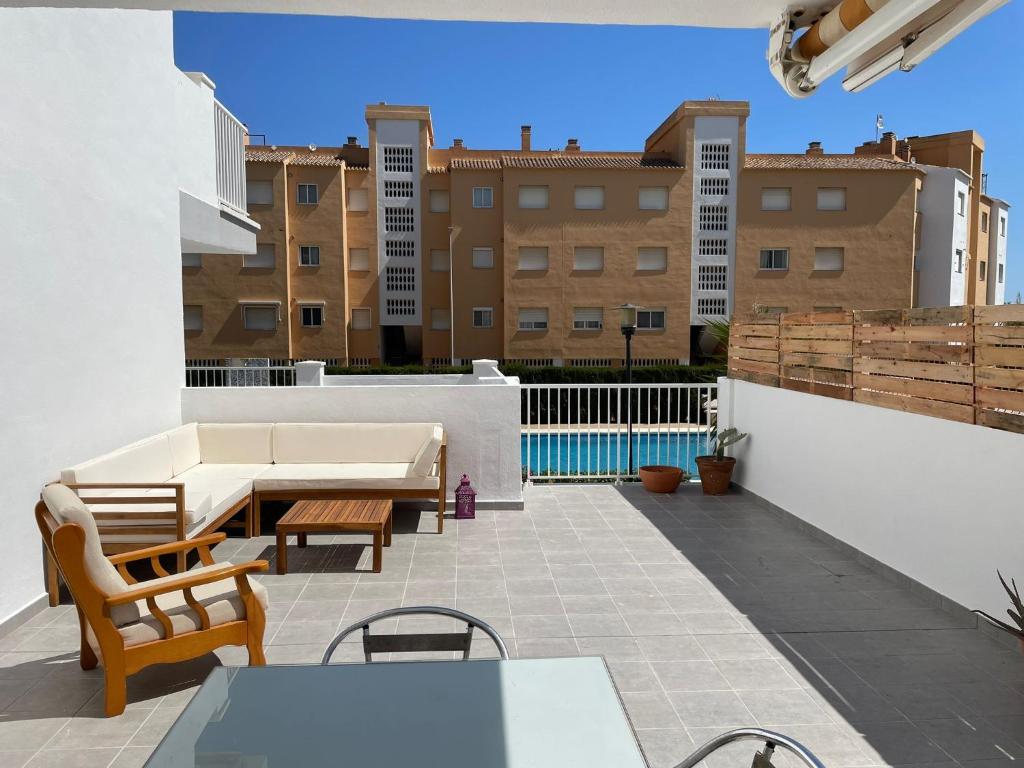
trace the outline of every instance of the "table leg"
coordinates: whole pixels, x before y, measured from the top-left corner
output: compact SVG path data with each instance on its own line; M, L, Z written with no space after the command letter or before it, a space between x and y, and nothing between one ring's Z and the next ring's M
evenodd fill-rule
M382 572L382 559L383 539L384 535L383 526L375 531L373 535L373 572L378 573Z
M303 548L307 547L307 535L304 531L297 534L297 541L298 547Z
M392 542L392 515L389 514L385 522L384 533L384 546L390 547Z
M286 532L279 529L277 532L277 572L280 576L287 573L287 536Z

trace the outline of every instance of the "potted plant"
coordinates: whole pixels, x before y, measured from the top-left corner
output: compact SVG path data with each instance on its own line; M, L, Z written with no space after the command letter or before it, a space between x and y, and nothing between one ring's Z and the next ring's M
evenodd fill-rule
M716 446L714 455L699 456L695 459L700 477L704 495L720 495L727 492L736 463L735 458L725 456L725 449L739 442L748 436L747 433L741 433L735 428L730 427L720 432L715 425L712 431L711 438Z
M972 611L981 616L992 625L1006 632L1017 639L1020 645L1021 652L1024 653L1024 603L1016 586L1015 580L1011 579L1009 585L997 569L997 575L1010 600L1013 607L1007 609L1007 613L1013 621L1016 626L1004 622L980 610Z
M680 484L687 476L680 467L666 465L647 465L639 467L639 475L644 488L648 491L654 493L674 493Z

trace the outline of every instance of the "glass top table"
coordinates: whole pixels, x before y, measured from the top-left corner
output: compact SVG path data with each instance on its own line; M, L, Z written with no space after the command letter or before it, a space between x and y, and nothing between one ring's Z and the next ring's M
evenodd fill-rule
M145 765L154 768L186 768L192 766L243 766L247 768L309 768L348 766L377 768L415 765L419 768L565 768L569 766L645 768L645 762L602 657L375 663L313 666L219 667L212 672Z

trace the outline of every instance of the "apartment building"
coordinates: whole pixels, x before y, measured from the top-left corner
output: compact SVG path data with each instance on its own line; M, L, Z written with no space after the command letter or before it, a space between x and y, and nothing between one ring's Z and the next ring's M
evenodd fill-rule
M248 256L188 255L183 260L187 358L211 362L235 358L312 359L351 365L424 361L427 365L483 357L541 365L620 365L624 351L615 308L625 302L641 306L632 353L640 365L694 360L706 322L755 309L766 312L1000 302L1005 278L1007 205L982 191L982 140L973 132L898 140L890 134L843 154L828 154L816 141L800 154L746 153L747 102L687 101L671 113L637 151L591 151L571 137L561 150L535 150L530 126L521 126L517 149L475 149L456 138L446 149L435 146L429 107L379 104L367 107L368 146L351 137L343 147L250 146L246 154L248 213L261 227L257 252Z

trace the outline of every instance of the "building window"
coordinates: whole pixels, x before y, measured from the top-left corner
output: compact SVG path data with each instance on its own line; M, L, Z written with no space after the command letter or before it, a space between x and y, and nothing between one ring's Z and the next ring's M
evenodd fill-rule
M697 290L726 291L728 287L727 280L727 273L728 267L725 265L698 265L698 271Z
M839 271L844 269L844 249L840 247L822 247L815 249L814 271Z
M450 196L448 190L429 190L429 210L433 213L445 213L450 211Z
M761 210L766 211L787 211L791 210L791 188L763 188L761 192Z
M604 249L601 247L583 247L579 246L574 248L573 261L573 269L576 271L599 271L603 269L604 255Z
M385 254L387 259L396 258L413 258L416 254L414 241L405 240L387 240L385 243Z
M700 238L698 241L698 255L703 256L728 256L728 240L724 238Z
M640 187L638 191L638 208L641 210L667 210L669 203L669 187Z
M524 247L519 247L517 269L521 271L545 271L549 268L548 247Z
M966 196L964 192L960 191L957 194L957 213L961 216L965 216L966 210Z
M697 302L697 312L698 316L724 316L726 313L726 306L727 300L723 297L698 297Z
M493 308L489 307L475 307L472 311L472 324L474 328L489 328L493 327Z
M604 208L604 202L605 192L604 187L598 186L576 186L574 193L575 208L581 210L600 210Z
M354 330L369 330L372 326L372 317L370 308L351 308L351 328Z
M788 249L782 248L769 248L760 250L760 255L759 268L762 270L774 271L783 270L788 270L788 263L789 253Z
M574 330L601 330L603 327L603 310L600 308L574 308L573 326Z
M539 330L544 330L548 328L548 310L545 308L538 308L534 309L520 309L518 312L518 329L526 331Z
M416 290L415 272L415 268L411 266L387 266L385 270L385 287L388 292L409 292Z
M202 255L198 253L182 253L182 268L201 268L202 264ZM243 255L243 267L244 265L245 258Z
M313 205L317 204L319 200L318 191L318 186L315 184L307 184L301 183L297 185L297 203L304 205Z
M320 265L320 250L319 246L303 245L299 249L299 264L302 266L316 267Z
M730 145L727 143L705 143L701 145L700 160L700 166L701 170L729 170L730 166Z
M715 197L723 197L729 195L729 179L725 177L713 177L709 178L702 178L700 181L700 194L704 196Z
M450 330L451 326L451 320L449 308L432 308L430 313L432 330Z
M544 209L548 208L549 202L549 188L546 186L520 186L518 189L518 206L522 209Z
M274 268L276 259L276 249L274 243L257 243L257 252L254 254L243 254L242 267L247 268L270 269Z
M494 255L493 248L485 247L474 247L472 250L472 264L473 268L482 269L491 269L494 265Z
M184 305L183 310L184 331L203 331L203 317L201 305Z
M248 205L273 205L273 181L246 181L246 199Z
M964 269L964 254L962 250L958 249L955 251L954 268L957 273L963 273Z
M637 270L644 271L663 271L667 269L667 247L640 247L637 251Z
M486 208L488 209L493 207L493 187L474 187L472 191L472 202L473 208Z
M384 180L384 197L391 199L408 199L413 197L413 181Z
M364 188L349 188L347 191L347 206L349 212L368 212L368 191Z
M988 233L989 227L989 212L981 212L981 231L984 233Z
M666 328L665 309L643 309L637 311L637 328L643 330L659 330Z
M383 146L384 171L388 173L413 173L413 151L412 147L404 146Z
M272 331L276 330L278 321L278 306L247 305L242 307L243 321L245 330L262 331Z
M1006 227L1007 221L1005 216L1001 216L999 221L1000 227L999 235L1002 237L1006 237Z
M846 210L846 188L818 188L817 193L817 210L822 211L842 211Z
M387 206L384 211L385 227L385 232L413 232L415 220L414 209L405 207L397 207Z
M448 251L434 249L430 251L431 259L431 271L436 272L448 272L450 269L450 255Z
M319 305L305 305L300 307L301 317L301 325L304 327L323 327L324 317L323 307Z
M728 206L724 205L700 205L699 212L699 229L705 231L728 231Z
M997 282L1001 285L1004 281L1004 263L997 263Z
M369 248L350 248L349 253L349 271L369 271Z
M387 298L385 305L385 313L389 316L411 316L416 314L416 299L409 299Z
M986 275L987 265L986 261L979 261L979 280L986 280Z

